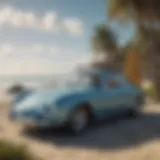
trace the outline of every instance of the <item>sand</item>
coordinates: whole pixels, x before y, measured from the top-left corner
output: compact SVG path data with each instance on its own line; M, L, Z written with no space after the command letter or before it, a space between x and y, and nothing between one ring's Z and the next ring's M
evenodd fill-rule
M14 122L10 122L7 115L8 113L9 100L7 100L7 95L4 96L3 103L1 97L0 112L0 139L8 139L15 142L20 143L26 144L32 152L34 152L40 159L47 160L159 160L160 158L160 105L153 104L151 103L146 105L144 111L143 116L135 118L124 118L117 121L105 122L101 124L97 124L93 126L84 134L76 137L68 135L68 133L64 130L52 130L40 132L30 133L23 133L23 126L18 125Z

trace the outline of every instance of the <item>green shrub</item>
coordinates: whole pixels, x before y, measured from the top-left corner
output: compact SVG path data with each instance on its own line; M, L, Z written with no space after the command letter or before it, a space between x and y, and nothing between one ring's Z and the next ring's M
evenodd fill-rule
M9 90L7 90L9 94L17 94L23 91L25 91L25 87L23 85L19 84L16 84L14 85L9 88L7 89Z
M30 153L26 147L17 145L14 144L9 142L0 140L0 160L36 160L34 156Z

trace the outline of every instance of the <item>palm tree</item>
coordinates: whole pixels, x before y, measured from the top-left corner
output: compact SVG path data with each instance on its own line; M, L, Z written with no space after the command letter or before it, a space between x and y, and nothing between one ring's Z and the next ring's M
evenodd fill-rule
M92 47L96 58L100 56L104 57L103 58L103 62L100 62L100 65L103 65L109 67L109 66L112 67L114 66L112 65L120 61L120 57L118 53L118 49L116 39L114 34L109 27L108 27L104 25L100 25L96 27L95 30L94 34L92 38Z
M159 8L160 10L160 1L158 0L110 0L109 13L110 17L123 17L131 19L137 22L137 20L142 23L157 21L159 21L160 17Z
M159 71L160 65L160 11L159 13L160 7L160 1L158 0L110 0L109 10L109 14L110 18L115 19L113 18L123 19L134 22L137 28L137 33L139 33L136 40L141 46L138 47L142 48L146 49L142 51L145 52L145 57L147 64L148 67L152 73L152 77L156 87L158 100L159 98L160 100L160 69Z

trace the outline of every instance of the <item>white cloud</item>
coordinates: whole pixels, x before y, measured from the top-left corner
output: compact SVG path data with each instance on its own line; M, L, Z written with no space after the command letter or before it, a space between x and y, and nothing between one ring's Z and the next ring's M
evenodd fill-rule
M0 26L3 26L7 25L11 27L19 28L38 29L44 31L58 32L59 31L65 31L71 35L80 35L82 34L84 30L83 28L83 24L79 19L73 18L67 18L63 19L59 18L56 12L48 12L41 16L33 12L26 12L14 9L15 8L9 7L5 7L1 9L0 10Z
M72 56L67 54L66 55L67 51L63 52L63 50L57 47L54 47L49 45L35 44L31 46L17 46L9 44L4 44L0 46L0 75L7 75L14 74L19 75L24 74L22 75L37 74L51 74L62 73L71 72L77 66L86 64L91 61L91 57L89 54L85 53L81 54L82 53L73 54Z
M10 59L12 58L13 60L17 59L21 60L26 59L24 60L31 59L48 59L53 58L61 53L61 49L55 46L39 44L35 44L30 46L17 46L9 44L4 44L0 45L0 58L6 59Z
M63 22L64 29L70 33L70 34L75 35L81 35L83 32L83 23L78 19L65 19Z
M80 64L84 66L85 63L84 58L77 57L77 59L73 59L69 61L58 61L55 59L54 59L51 61L49 61L45 59L33 59L27 60L29 59L23 60L16 59L12 60L11 59L3 60L0 64L0 75L23 75L44 74L54 74L67 73L72 71L78 66L80 66Z
M48 13L43 17L42 22L42 27L41 25L42 29L50 30L54 30L52 29L57 30L58 29L57 14L53 12L49 12L51 13Z
M14 49L12 45L8 44L4 44L0 46L0 52L1 56L8 56L11 52L12 54L12 52Z

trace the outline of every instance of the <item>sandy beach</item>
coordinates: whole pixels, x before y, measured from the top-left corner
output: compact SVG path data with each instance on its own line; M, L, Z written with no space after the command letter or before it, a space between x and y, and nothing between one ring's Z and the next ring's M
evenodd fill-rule
M52 130L40 132L30 133L23 133L23 127L19 125L9 121L7 117L9 101L10 97L4 93L1 97L0 110L0 139L8 139L17 143L26 144L32 152L33 151L40 159L47 160L98 160L129 160L159 160L160 158L160 107L155 104L147 104L145 108L143 116L135 118L124 118L117 121L109 122L105 122L102 124L97 124L93 126L84 134L77 137L71 136L63 130Z
M10 95L4 92L0 92L0 101L1 103L8 102L11 97L12 96L8 96Z

